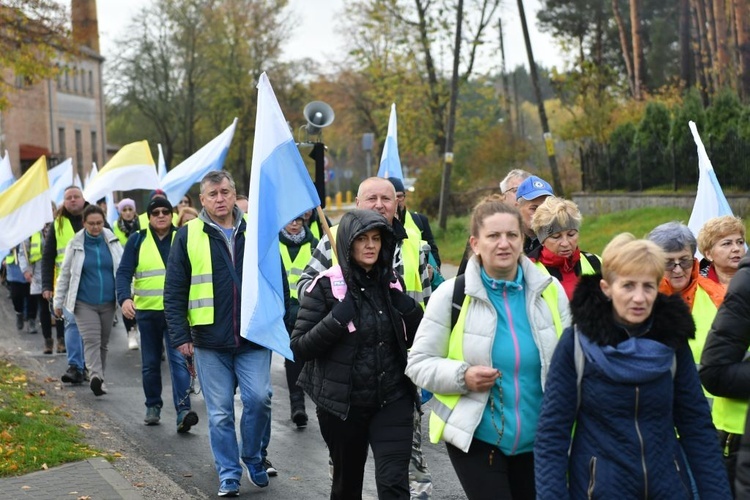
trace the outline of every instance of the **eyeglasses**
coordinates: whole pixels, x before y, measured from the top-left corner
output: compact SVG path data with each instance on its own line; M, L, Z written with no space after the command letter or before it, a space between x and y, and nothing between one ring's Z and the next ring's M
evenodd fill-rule
M396 196L397 200L404 200L405 198L405 193L397 193Z
M304 219L301 217L297 218L296 218L291 221L290 220L290 224L295 223L299 225L301 225L304 223Z
M156 209L152 210L151 215L152 216L157 216L170 215L171 211L165 208L163 209Z
M681 259L678 261L673 261L671 260L667 261L665 267L666 271L672 271L679 266L682 270L687 271L692 269L694 263L693 259Z

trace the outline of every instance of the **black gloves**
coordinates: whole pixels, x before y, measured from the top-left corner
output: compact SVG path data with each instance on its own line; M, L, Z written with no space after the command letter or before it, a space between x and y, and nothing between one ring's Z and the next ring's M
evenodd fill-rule
M345 326L354 319L356 312L355 302L351 293L347 292L343 300L335 305L332 310L332 316L338 323Z
M416 301L412 298L403 292L392 287L389 291L391 302L395 309L401 313L405 314L412 311L417 305Z

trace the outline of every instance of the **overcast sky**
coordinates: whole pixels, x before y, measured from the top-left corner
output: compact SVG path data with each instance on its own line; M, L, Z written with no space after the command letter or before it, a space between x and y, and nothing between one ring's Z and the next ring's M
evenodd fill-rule
M309 57L321 63L334 59L338 59L344 42L337 32L337 27L345 0L290 0L290 7L299 23L284 48L286 59L299 59L303 57ZM101 50L105 58L111 58L116 48L113 43L124 31L130 23L131 18L150 0L97 0ZM505 35L506 64L509 70L520 64L528 66L516 2L511 0L505 0L501 6ZM526 16L530 25L532 42L537 63L545 66L562 65L562 58L556 45L549 35L540 33L536 28L536 13L540 7L540 0L525 0ZM486 57L479 63L478 70L499 69L499 62ZM493 48L497 45L497 35L488 37L493 41Z

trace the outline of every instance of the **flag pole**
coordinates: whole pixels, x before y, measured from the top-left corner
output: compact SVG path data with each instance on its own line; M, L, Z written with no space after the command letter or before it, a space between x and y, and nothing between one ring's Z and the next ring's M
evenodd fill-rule
M316 209L319 219L325 233L329 239L329 241L331 244L331 248L334 256L338 261L338 257L335 242L326 218L320 205L317 205Z

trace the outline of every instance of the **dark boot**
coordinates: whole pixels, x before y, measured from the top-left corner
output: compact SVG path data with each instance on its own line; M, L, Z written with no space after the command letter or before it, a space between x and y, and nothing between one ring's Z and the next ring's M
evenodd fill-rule
M297 391L290 393L291 418L299 430L307 427L308 418L305 409L304 392L300 391Z
M46 354L52 354L53 352L53 348L54 342L52 338L51 337L49 338L45 338L45 345L43 353Z
M18 331L23 330L24 324L24 314L22 313L16 313L16 324Z

